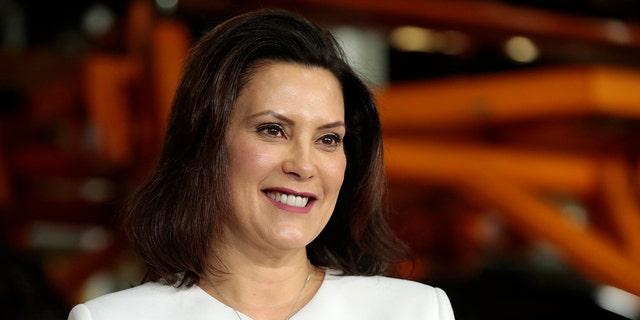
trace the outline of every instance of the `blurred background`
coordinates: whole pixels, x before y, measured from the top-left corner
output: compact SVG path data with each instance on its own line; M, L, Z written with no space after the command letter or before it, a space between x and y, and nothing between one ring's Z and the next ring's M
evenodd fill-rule
M0 255L2 315L9 319L65 319L70 307L92 297L138 284L145 273L118 230L117 210L124 198L144 179L158 153L169 108L187 50L195 40L225 18L256 8L282 8L301 13L335 32L352 64L375 89L384 126L386 161L393 208L392 226L415 249L416 263L399 266L406 276L446 289L458 319L640 319L640 0L393 0L261 0L120 0L62 1L0 0Z

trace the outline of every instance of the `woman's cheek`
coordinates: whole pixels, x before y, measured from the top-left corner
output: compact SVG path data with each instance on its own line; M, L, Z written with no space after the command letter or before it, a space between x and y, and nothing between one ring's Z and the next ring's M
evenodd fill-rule
M333 181L339 181L339 185L343 185L342 184L344 180L344 176L346 169L346 157L343 153L340 156L325 160L327 167L327 171L331 176Z
M244 165L250 167L246 169L254 168L254 169L270 167L277 164L279 158L277 152L270 148L265 146L247 145L243 150L241 158L236 161L241 161L246 164Z

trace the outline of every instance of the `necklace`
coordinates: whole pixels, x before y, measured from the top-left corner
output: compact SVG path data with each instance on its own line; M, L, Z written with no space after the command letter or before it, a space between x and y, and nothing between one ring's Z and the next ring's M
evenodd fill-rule
M284 320L289 320L293 314L298 303L301 298L304 291L307 285L310 280L312 271L312 267L310 262L308 259L308 273L304 283L302 287L288 313ZM243 320L239 313L229 302L225 297L217 288L214 284L209 277L206 277L207 280L212 287L216 293L222 300L222 302L232 309L236 315L239 320Z

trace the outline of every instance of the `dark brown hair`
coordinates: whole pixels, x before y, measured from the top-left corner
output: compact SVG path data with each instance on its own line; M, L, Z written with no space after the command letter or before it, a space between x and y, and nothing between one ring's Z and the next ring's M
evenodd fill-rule
M386 179L384 171L381 126L371 91L348 65L341 49L331 34L300 16L281 10L260 10L235 17L219 25L201 38L192 49L186 63L170 117L162 153L151 176L132 197L125 209L123 225L135 250L149 269L149 279L179 286L193 284L211 268L208 259L217 258L216 244L221 243L222 228L229 220L232 209L228 199L227 152L225 148L226 127L237 97L258 63L266 61L286 62L323 68L333 73L342 86L347 132L344 142L347 164L344 180L333 215L324 230L307 248L309 258L314 265L338 270L345 274L362 275L375 275L384 273L389 265L406 258L406 247L392 232L386 220L388 209L385 201Z

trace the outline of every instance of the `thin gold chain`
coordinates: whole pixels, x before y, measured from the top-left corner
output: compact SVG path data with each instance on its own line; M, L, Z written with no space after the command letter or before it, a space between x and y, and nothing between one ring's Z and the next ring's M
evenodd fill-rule
M308 259L308 273L304 283L289 312L284 320L289 320L293 314L298 303L301 298L306 287L310 280L312 271L312 267L310 262ZM206 277L207 280L212 287L216 293L222 300L222 302L232 309L236 315L239 320L243 320L239 313L229 302L225 297L217 288L210 278Z

